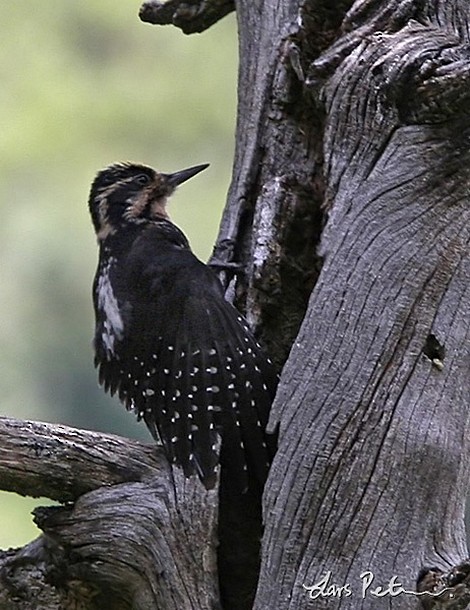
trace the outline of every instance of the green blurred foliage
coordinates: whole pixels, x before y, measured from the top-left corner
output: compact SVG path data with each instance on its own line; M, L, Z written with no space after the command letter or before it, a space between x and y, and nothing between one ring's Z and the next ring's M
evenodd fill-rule
M186 232L196 253L205 260L211 253L230 177L235 116L237 46L234 17L230 16L203 34L187 37L173 27L161 28L141 23L137 16L140 1L75 2L60 0L30 0L26 3L4 2L0 7L2 34L0 65L0 173L1 239L0 414L22 418L50 421L148 439L148 433L114 399L106 398L98 387L90 350L93 324L90 289L98 255L86 205L89 186L97 169L117 160L138 160L168 172L209 161L211 168L181 188L170 204L174 221ZM32 502L7 493L0 494L0 548L22 544L36 535L29 515Z

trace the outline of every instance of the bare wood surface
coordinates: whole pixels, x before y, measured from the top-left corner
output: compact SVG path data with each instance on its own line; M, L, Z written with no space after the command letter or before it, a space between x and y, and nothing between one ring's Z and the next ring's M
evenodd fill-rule
M24 496L47 497L60 502L74 501L83 494L103 486L109 486L124 482L139 481L155 477L168 478L170 471L162 449L153 444L146 444L112 435L108 435L59 425L0 417L0 487L4 490L18 493Z
M233 176L212 263L237 263L243 271L235 276L235 301L244 310L251 326L259 335L279 369L283 365L300 326L312 288L317 278L321 264L316 252L323 221L321 206L323 187L321 140L323 114L311 106L307 92L303 85L304 67L308 65L308 57L299 56L298 23L301 2L294 0L254 5L250 0L242 0L237 3L240 55L236 144ZM327 38L308 41L312 48L327 43ZM228 270L226 281L232 276Z
M280 445L265 492L264 514L266 525L260 581L255 608L290 608L360 609L394 608L406 610L420 608L420 600L411 594L374 596L371 591L396 577L405 589L413 591L419 571L428 564L446 571L467 557L464 517L469 475L468 408L469 386L470 249L468 76L468 12L461 3L376 2L357 2L335 44L308 65L306 83L315 101L325 106L323 157L328 220L320 240L323 266L304 321L282 376L271 424L280 423ZM348 584L352 595L325 593L313 602L305 588L319 582L329 571L337 588ZM375 576L374 584L363 598L360 574L369 569ZM463 600L447 597L450 607L460 608ZM439 349L432 353L433 337Z
M24 549L2 553L0 560L0 607L17 609L48 608L129 608L144 609L156 607L173 608L217 608L218 602L216 566L217 491L207 492L195 477L187 481L178 469L171 471L159 448L127 439L54 425L0 418L0 488L26 495L45 496L68 504L35 510L35 520L45 535ZM40 591L43 602L39 602L36 591Z
M394 576L411 592L426 565L438 574L427 590L446 584L454 588L445 598L429 600L428 609L460 610L468 600L467 573L454 580L468 554L463 518L470 471L470 450L468 440L470 269L468 60L469 18L468 0L280 0L276 2L236 1L240 43L239 103L234 174L212 263L221 268L237 302L246 308L248 319L281 367L289 355L270 425L280 425L280 446L264 496L263 555L255 608L353 610L417 610L422 602L411 594L361 597L361 571L371 570L377 586L386 586ZM216 498L168 470L157 450L103 435L105 460L97 438L82 439L81 434L14 423L5 427L11 450L0 455L0 482L19 493L45 494L74 504L35 512L45 536L22 550L4 553L0 560L0 608L216 608L219 600L214 566ZM146 2L142 10L153 23L173 23L187 32L202 30L233 7L224 0L209 1ZM350 585L351 595L325 595L312 602L306 589L330 572L337 587ZM51 481L41 480L39 460L48 468ZM237 572L229 601L236 605Z

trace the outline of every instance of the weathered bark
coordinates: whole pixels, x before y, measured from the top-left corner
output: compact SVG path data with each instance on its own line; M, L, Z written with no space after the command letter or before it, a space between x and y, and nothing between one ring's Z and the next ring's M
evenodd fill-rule
M470 595L463 515L469 476L468 424L466 409L470 395L470 11L467 0L236 0L240 37L239 107L233 179L212 264L222 270L230 295L245 309L251 324L280 367L287 361L272 414L271 426L280 425L280 443L264 496L265 535L255 608L419 608L420 600L410 593L380 598L371 595L377 585L386 586L394 576L406 590L449 591L424 603L431 610L464 608ZM44 608L71 607L77 597L84 608L210 607L218 602L214 572L216 498L195 483L173 479L152 451L130 441L121 446L115 438L111 454L122 455L113 466L97 452L93 435L85 451L73 441L65 448L55 428L26 446L21 458L41 451L41 460L31 460L31 467L17 472L18 456L13 461L0 452L0 486L76 504L37 513L46 536L13 556L5 555L0 576L12 588L0 592L13 604L11 591L23 595L19 587L25 565L39 573L41 593L52 586L53 593L68 596ZM173 23L187 32L202 31L233 8L228 0L147 1L140 15L154 23ZM225 542L222 572L234 572L226 607L236 607L236 581L247 576L225 563L231 546ZM312 600L309 589L330 573L329 583L337 586ZM233 526L229 500L219 506L228 530ZM361 572L370 571L376 577L364 597ZM248 551L249 582L256 567L256 548ZM242 525L248 512L236 507L235 527ZM49 482L35 476L38 461L48 474ZM73 454L81 465L68 472L67 461ZM87 473L85 456L93 456L93 474ZM25 437L39 433L33 426Z
M44 532L43 536L22 549L0 554L0 607L4 609L39 610L95 609L204 608L216 608L218 604L215 548L216 544L217 495L215 491L206 492L197 480L185 480L178 469L171 470L160 449L127 439L59 426L0 418L0 483L2 489L28 495L49 497L63 503L63 506L35 509L35 520Z
M306 99L299 74L302 70L299 53L297 20L299 1L254 3L240 0L237 5L240 56L236 145L233 177L213 259L217 264L234 261L242 266L244 273L235 284L235 298L244 310L251 325L261 336L274 360L281 366L285 361L304 315L310 293L318 275L320 265L316 250L322 224L321 204L323 191L321 136L324 112Z
M308 192L309 178L315 170L303 119L322 104L322 145L323 205L329 214L321 239L322 271L309 302L308 312L284 370L271 424L280 423L280 445L265 492L265 530L260 581L255 608L304 608L313 603L304 587L315 584L330 570L334 584L351 586L351 596L326 596L314 602L316 608L415 608L419 603L414 596L404 594L377 599L370 592L362 599L360 574L369 569L375 576L374 585L389 583L394 574L407 590L413 590L420 569L429 564L447 569L467 556L463 518L469 471L469 447L465 436L469 393L468 323L470 310L469 130L468 5L463 3L357 2L336 33L337 41L316 58L311 57L310 39L326 40L324 28L332 3L310 2L284 2L280 11L265 3L259 11L250 10L250 3L239 2L243 57L248 64L243 82L260 84L246 87L241 111L252 120L239 119L238 169L231 193L233 213L226 213L224 230L233 235L244 230L239 209L247 206L253 218L261 218L265 207L288 201L290 158L300 192ZM281 69L283 52L290 44L290 80L305 77L299 103L305 110L284 108L277 117L271 113L278 105L274 83L286 83L280 94L295 88ZM256 264L257 231L248 249ZM243 49L243 31L257 49ZM256 274L250 274L247 291L256 290ZM313 213L317 200L311 195L305 206ZM272 223L274 244L280 243L276 225Z
M362 600L360 573L371 570L376 584L386 585L394 575L409 590L414 590L419 571L428 564L447 570L467 556L463 518L469 471L469 448L465 436L470 382L468 353L470 300L469 279L469 99L468 4L463 2L312 2L253 3L241 0L237 4L240 35L240 92L235 170L216 256L244 262L248 275L238 279L252 325L259 328L278 362L283 362L305 304L291 283L311 285L316 269L315 244L319 231L319 200L328 216L319 251L324 263L304 321L284 371L271 423L281 425L280 446L265 493L265 529L261 574L255 608L302 608L313 603L304 587L318 582L330 570L337 586L349 584L353 594L315 599L315 608L417 608L418 598L404 594L378 599L369 594ZM463 604L454 597L445 603Z

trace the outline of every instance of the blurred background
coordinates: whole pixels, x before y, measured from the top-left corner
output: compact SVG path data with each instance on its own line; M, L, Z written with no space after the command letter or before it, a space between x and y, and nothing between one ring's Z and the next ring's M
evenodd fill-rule
M141 0L85 2L65 2L61 0L30 0L25 3L4 2L0 6L2 33L0 64L0 204L2 212L0 227L0 415L59 423L150 440L144 425L136 422L115 399L106 397L97 385L91 346L93 327L91 287L97 259L97 248L87 209L88 188L97 170L117 160L139 161L168 172L209 161L212 167L183 186L171 201L170 214L187 235L197 255L205 261L211 253L230 178L233 153L236 100L237 39L234 14L227 17L201 35L184 36L177 28L145 25L137 18ZM0 548L22 545L38 535L29 513L34 506L51 504L50 500L27 499L0 491Z

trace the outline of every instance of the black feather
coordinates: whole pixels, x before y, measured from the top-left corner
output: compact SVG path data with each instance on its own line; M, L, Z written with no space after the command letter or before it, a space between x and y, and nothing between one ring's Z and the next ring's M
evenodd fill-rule
M266 477L272 455L272 445L265 430L277 380L274 368L252 335L246 323L234 307L225 301L220 283L212 270L198 260L192 253L183 234L169 221L161 220L124 227L107 237L101 245L100 262L94 285L94 299L96 315L95 350L100 382L112 394L117 393L121 401L145 421L153 436L160 438L170 460L183 467L186 477L196 472L207 487L213 486L219 457L219 438L222 438L222 465L231 471L241 490L248 486L247 468L262 483Z

